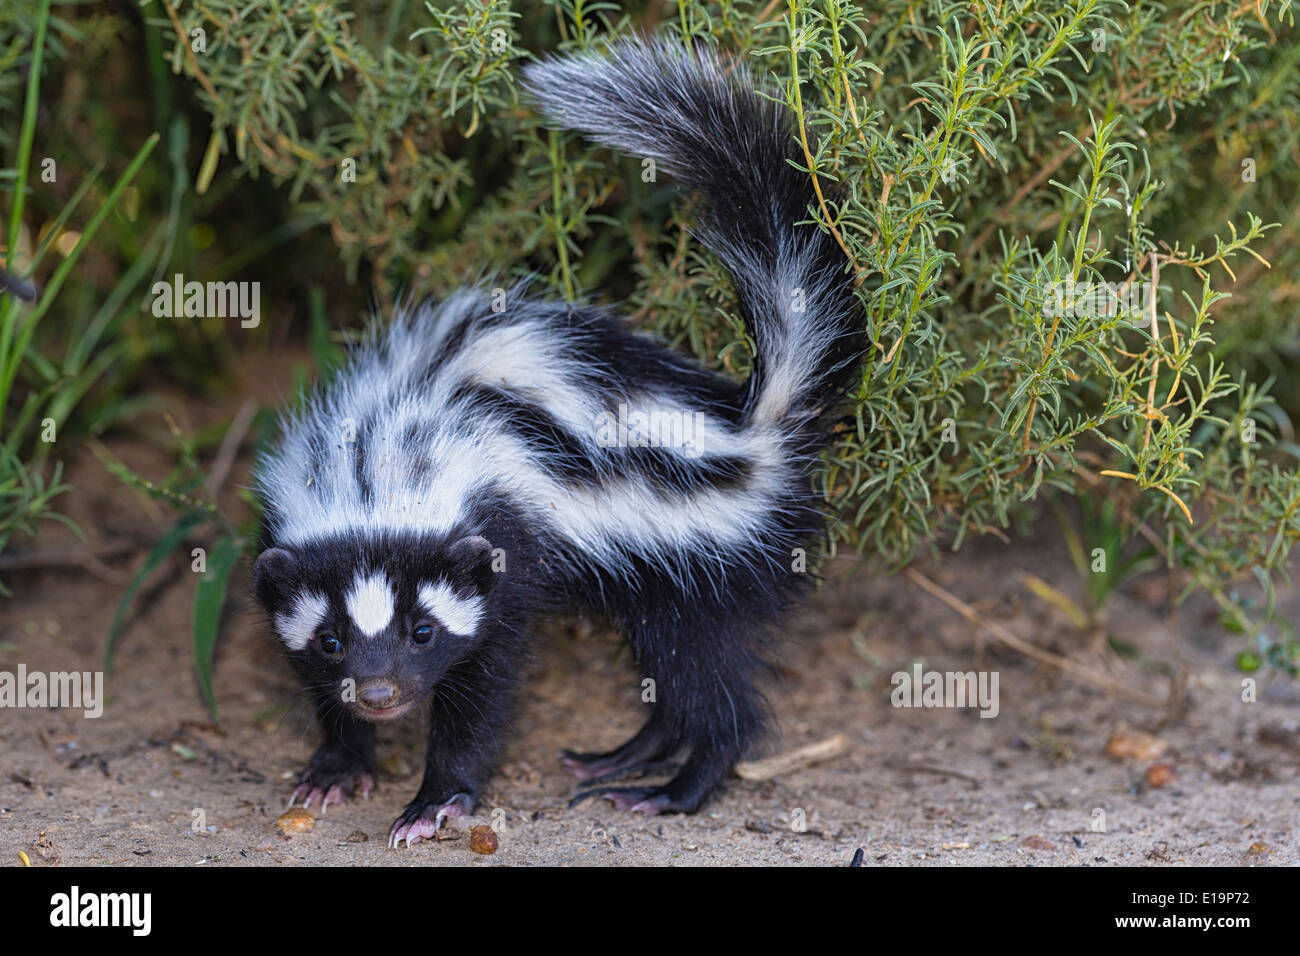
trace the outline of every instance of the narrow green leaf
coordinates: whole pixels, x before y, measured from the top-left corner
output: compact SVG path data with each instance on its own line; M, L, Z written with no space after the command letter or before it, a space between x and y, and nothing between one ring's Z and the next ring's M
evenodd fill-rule
M221 538L208 553L206 571L200 576L195 596L193 626L195 664L202 692L214 721L217 717L212 675L214 650L219 631L222 611L227 591L229 576L242 551L242 541L237 538Z

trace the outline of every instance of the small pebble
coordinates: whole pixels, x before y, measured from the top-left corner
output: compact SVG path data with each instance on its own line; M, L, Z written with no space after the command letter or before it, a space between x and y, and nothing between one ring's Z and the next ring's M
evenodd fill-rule
M277 825L282 832L287 835L310 832L314 827L316 823L315 817L306 809L299 807L289 809L278 817L276 821Z
M498 839L496 833L490 826L483 825L470 828L470 849L477 853L486 855L495 853L498 848Z
M1146 772L1146 780L1149 786L1156 788L1165 786L1173 780L1174 776L1174 771L1172 766L1166 763L1157 763L1149 767Z

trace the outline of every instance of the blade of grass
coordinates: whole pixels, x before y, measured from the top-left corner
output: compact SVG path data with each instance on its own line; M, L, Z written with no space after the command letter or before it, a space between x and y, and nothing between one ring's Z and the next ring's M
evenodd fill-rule
M50 0L42 0L37 22L25 99L23 119L17 150L17 173L14 183L13 198L6 249L6 270L13 274L25 204L27 183L38 103L38 95ZM13 297L6 297L0 307L0 363L7 364L10 358L19 307ZM0 379L0 426L3 422L4 409L8 399L8 387ZM23 350L17 348L16 353L21 355Z
M214 721L218 718L213 687L213 657L231 571L242 553L242 542L239 538L226 537L220 539L209 552L206 572L200 576L195 596L193 623L193 630L195 663L202 692Z
M13 192L14 198L9 227L6 258L6 267L12 273L14 268L20 230L24 211L31 150L34 138L40 80L43 64L43 55L49 15L50 0L42 0L38 15L26 90L23 119L17 151L17 174ZM0 355L4 346L0 345Z
M3 424L4 407L18 369L37 325L63 284L71 270L126 187L135 176L159 140L158 134L154 133L147 139L86 226L72 252L58 265L39 302L28 317L18 338L7 355L0 349L0 360L7 360L7 366L0 371L0 425ZM11 326L6 322L6 331Z

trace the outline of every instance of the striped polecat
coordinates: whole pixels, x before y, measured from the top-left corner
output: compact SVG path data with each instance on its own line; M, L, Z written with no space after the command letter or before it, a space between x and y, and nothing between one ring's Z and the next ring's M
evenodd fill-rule
M528 299L523 289L464 288L438 305L404 311L355 350L346 369L284 422L280 442L257 464L256 485L266 511L265 541L254 571L255 592L315 702L327 738L303 773L293 798L325 806L374 787L373 723L424 709L430 733L421 790L391 828L390 845L429 838L445 817L470 814L494 770L528 653L530 619L583 606L623 627L643 677L654 681L654 701L643 729L608 754L564 753L568 768L620 808L650 813L695 811L720 786L765 722L756 682L766 636L808 580L795 556L823 524L810 477L829 432L829 414L855 371L862 317L842 253L828 233L808 222L815 198L809 174L796 167L791 123L780 107L756 94L745 70L664 42L622 41L607 56L569 55L526 67L525 88L551 124L585 132L597 142L657 162L703 201L697 235L728 269L755 349L752 375L739 385L627 327L603 308ZM663 785L606 786L677 757L677 774Z

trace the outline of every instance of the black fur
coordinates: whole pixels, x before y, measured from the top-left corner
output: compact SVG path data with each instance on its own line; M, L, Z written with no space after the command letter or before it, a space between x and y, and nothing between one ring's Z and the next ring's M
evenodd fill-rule
M621 807L653 812L694 812L723 785L735 763L763 733L766 707L756 686L770 629L799 597L810 576L791 569L792 555L823 527L823 518L809 480L836 404L855 371L861 314L842 254L828 234L805 221L815 200L809 177L791 164L798 156L786 115L711 60L702 66L666 45L622 44L607 62L589 58L544 62L527 72L529 88L553 122L586 130L603 143L656 155L706 202L699 233L730 270L757 351L753 375L739 386L636 334L599 309L525 301L511 291L511 321L523 314L563 348L577 386L611 406L643 391L665 395L710 415L727 434L778 429L783 482L762 486L764 512L742 548L648 544L612 536L598 557L584 550L544 505L525 504L507 481L484 472L454 533L433 536L364 529L285 544L281 537L283 498L264 491L268 516L266 549L254 569L257 598L272 616L289 613L294 596L306 590L330 595L328 619L290 660L316 696L327 739L300 781L310 799L338 786L337 800L374 777L372 708L363 701L339 701L336 690L347 677L385 701L429 703L429 744L424 784L393 830L419 839L446 814L471 812L495 767L529 646L528 622L537 615L587 608L609 617L628 634L640 673L655 682L655 700L642 730L608 753L564 755L571 770L592 782L640 775L679 758L681 766L667 784L594 788ZM737 453L689 458L657 448L617 448L594 456L584 439L522 389L477 382L456 389L443 413L490 424L527 448L526 459L569 488L598 490L629 475L652 492L645 505L652 516L656 500L750 489L760 472L759 460ZM419 581L451 580L459 593L482 598L485 610L476 633L417 644L414 630L428 619L415 597ZM379 637L358 635L340 596L359 568L373 568L394 584L396 613ZM466 307L421 375L436 379L480 329L506 321L483 304ZM373 504L369 456L389 455L381 421L362 420L352 461L363 502ZM792 315L785 301L796 281L807 287L809 318ZM438 481L439 461L395 462L412 477ZM310 447L321 468L330 438L321 430ZM369 361L394 362L388 342L380 338ZM342 641L340 656L323 652L323 633ZM422 426L403 426L408 446ZM795 394L778 393L798 373ZM505 568L493 567L493 554L505 555Z

